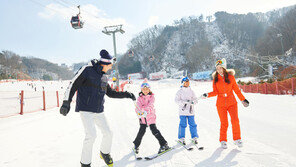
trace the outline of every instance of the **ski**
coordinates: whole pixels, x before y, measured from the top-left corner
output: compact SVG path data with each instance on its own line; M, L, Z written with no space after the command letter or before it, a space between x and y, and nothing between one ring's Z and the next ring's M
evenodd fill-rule
M189 147L186 145L185 145L177 140L175 141L182 146L184 148L189 151L193 150L193 147Z
M198 143L196 145L193 141L192 144L199 150L201 151L205 148L201 146L199 148Z
M141 158L134 148L133 147L132 150L134 154L136 160L142 160L142 156Z
M172 146L171 148L170 148L167 150L160 153L154 154L155 155L145 157L146 160L152 160L170 151L174 149Z

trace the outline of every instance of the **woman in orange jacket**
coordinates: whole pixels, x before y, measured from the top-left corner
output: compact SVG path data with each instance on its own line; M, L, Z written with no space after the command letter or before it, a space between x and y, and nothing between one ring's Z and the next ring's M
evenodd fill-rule
M233 93L233 90L246 108L250 104L245 98L241 92L235 80L235 71L231 69L226 69L226 60L222 59L217 61L215 67L216 65L216 71L212 74L213 78L213 92L203 94L203 98L218 96L217 99L216 105L221 124L220 127L220 139L221 147L225 149L227 148L227 136L228 120L227 111L231 118L232 129L233 135L233 139L238 147L242 147L241 135L238 114L237 102Z

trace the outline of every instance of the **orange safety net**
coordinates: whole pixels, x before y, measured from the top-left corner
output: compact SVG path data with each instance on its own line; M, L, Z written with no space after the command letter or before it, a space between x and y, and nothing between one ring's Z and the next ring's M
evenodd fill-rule
M239 85L240 89L247 93L253 93L270 94L274 94L283 95L290 94L294 95L296 92L296 78L291 78L289 79L285 79L287 80L271 83L256 84L248 85Z

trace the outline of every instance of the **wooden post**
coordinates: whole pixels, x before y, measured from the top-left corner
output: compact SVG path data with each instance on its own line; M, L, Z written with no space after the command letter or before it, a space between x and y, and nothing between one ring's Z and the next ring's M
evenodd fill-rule
M276 94L279 95L279 94L278 81L275 82L276 86Z
M43 110L46 111L46 106L45 95L45 91L43 91Z
M292 95L296 94L293 92L295 92L295 88L294 81L295 78L291 78L291 83L292 91Z
M23 108L24 100L23 99L24 95L24 91L22 89L21 93L20 102L20 115L23 115Z
M268 94L267 87L267 83L264 83L265 90L265 94Z
M58 91L56 91L57 101L57 107L59 107L59 96Z
M256 93L259 93L259 84L256 84L257 88Z

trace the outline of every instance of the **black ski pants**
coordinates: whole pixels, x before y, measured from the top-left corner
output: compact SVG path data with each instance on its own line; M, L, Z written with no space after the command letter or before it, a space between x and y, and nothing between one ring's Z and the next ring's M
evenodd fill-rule
M167 142L161 134L159 130L157 128L155 124L150 124L150 126L149 126L152 133L156 138L158 141L161 147L162 146L164 145L167 144ZM132 142L134 143L136 148L138 148L140 145L143 137L146 131L147 125L145 124L140 124L140 127L137 135L134 141Z

